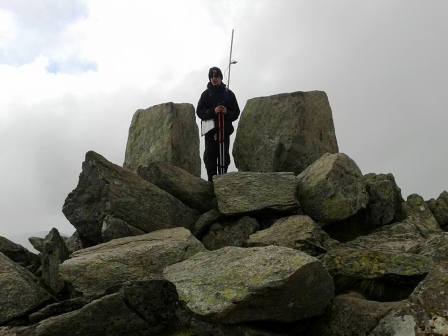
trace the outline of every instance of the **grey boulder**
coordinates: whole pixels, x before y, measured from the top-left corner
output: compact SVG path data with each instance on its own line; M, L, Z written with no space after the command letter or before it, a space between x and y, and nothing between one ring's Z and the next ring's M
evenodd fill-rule
M155 230L180 226L190 228L195 222L198 217L198 212L190 208L174 197L130 171L113 164L97 153L91 151L87 153L77 187L67 196L63 208L63 212L72 225L75 226L85 247L91 246L102 242L101 231L104 218L108 215L124 220L128 224L145 232L150 232Z
M139 229L128 224L123 220L108 215L104 218L101 230L102 241L107 242L114 239L131 236L140 235L146 233Z
M270 246L253 248L225 247L218 250L199 253L185 261L166 267L164 271L165 278L175 284L179 297L193 313L204 319L225 323L234 323L263 320L289 322L303 319L321 314L334 295L334 289L332 279L317 259L299 251L285 247Z
M223 214L227 215L231 215L261 211L298 211L299 205L296 196L297 181L293 173L283 172L268 173L256 172L239 172L235 173L230 173L214 177L214 189L218 204L219 211Z
M368 196L361 172L355 162L345 154L341 153L335 154L329 154L325 154L297 176L298 180L298 198L304 212L316 221L324 223L328 223L340 221L354 215L360 210L366 207L368 200Z
M164 280L147 281L126 283L118 292L104 296L91 302L79 309L41 321L40 323L33 327L33 336L76 336L81 335L86 336L109 335L107 336L136 335L146 336L158 335L176 328L178 323L176 312L178 304L178 297L174 286Z
M190 207L198 210L202 213L216 207L216 200L213 191L213 185L209 182L202 179L194 175L183 169L166 162L157 162L147 166L142 166L138 168L137 172L141 177L169 193Z
M165 266L182 261L201 251L205 250L201 243L185 228L175 228L156 231L142 235L122 238L81 250L76 252L60 266L60 274L63 279L71 284L77 292L83 293L83 295L92 295L105 293L110 288L118 286L127 281L148 280L160 277Z
M49 293L39 286L37 278L30 272L7 257L2 253L0 253L0 325L15 318L20 317L52 299Z
M298 174L323 154L327 152L332 153L338 152L338 148L333 121L331 108L326 94L321 91L312 91L310 92L297 92L280 94L272 96L255 98L248 100L240 118L233 148L233 153L235 164L239 171L259 171L263 172L284 171L291 171Z
M430 199L427 203L433 214L436 219L441 227L446 231L448 231L448 193L447 191L443 191L436 200L434 199Z
M329 237L327 233L316 223L308 216L298 215L280 218L270 227L252 234L247 242L247 246L266 246L271 245L282 246L296 249L313 256L317 256L338 245L337 241Z
M146 109L137 110L134 115L130 126L125 156L124 167L128 168L135 171L140 166L147 166L154 162L168 162L187 171L196 176L200 176L201 170L201 166L199 152L199 131L196 123L195 112L193 105L184 103L180 104L175 104L171 102L153 106Z

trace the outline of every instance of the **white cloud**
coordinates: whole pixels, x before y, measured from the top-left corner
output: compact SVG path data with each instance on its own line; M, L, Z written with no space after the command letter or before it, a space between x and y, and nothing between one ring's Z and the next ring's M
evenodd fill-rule
M8 46L15 38L17 33L17 25L13 14L9 11L4 10L0 8L0 48L4 48Z

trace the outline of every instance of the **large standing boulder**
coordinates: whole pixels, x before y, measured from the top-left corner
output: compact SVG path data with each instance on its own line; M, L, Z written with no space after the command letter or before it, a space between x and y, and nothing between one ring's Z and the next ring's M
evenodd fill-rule
M51 295L37 284L37 278L30 272L7 257L2 253L0 253L0 325L14 318L19 317L26 313L51 300Z
M148 280L160 277L164 267L181 261L201 251L205 250L202 244L185 228L175 228L156 231L143 235L122 238L81 250L75 252L70 259L66 260L60 267L60 273L62 278L73 285L75 290L86 295L102 294L108 289L121 284L127 281Z
M125 157L124 167L135 170L141 165L146 166L154 162L169 162L176 166L184 169L194 175L200 176L201 170L201 166L199 152L199 132L195 117L195 111L193 105L189 104L175 104L171 102L153 106L145 110L141 109L136 111L133 117L129 131Z
M283 246L299 250L313 256L317 256L336 246L338 242L330 238L326 232L321 229L319 225L312 220L309 216L297 215L279 219L270 227L252 234L247 242L247 246L266 246L270 245Z
M108 214L115 218L124 220L127 224L135 227L145 232L149 232L160 229L183 226L189 228L193 225L198 217L198 213L184 204L173 196L128 170L113 164L97 153L89 151L86 156L80 176L77 188L68 195L63 206L63 212L67 218L76 228L85 248L102 242L101 231L104 219Z
M228 215L232 215L259 211L263 210L286 211L297 211L299 207L296 195L297 181L293 173L283 172L268 173L256 172L237 172L214 177L214 189L217 199L219 211L223 214Z
M445 231L448 231L448 193L447 191L443 191L436 200L432 199L430 199L427 203L439 224Z
M234 143L233 152L236 167L241 171L260 171L264 172L283 171L293 171L296 175L325 153L338 153L338 148L332 116L332 112L325 92L318 91L298 92L281 94L272 96L255 98L248 100L240 119Z
M54 293L58 293L64 289L64 282L59 275L59 265L69 257L69 252L64 240L60 235L57 229L53 228L43 240L43 247L41 256L42 264L41 276L43 281Z
M262 320L291 322L322 314L334 294L334 289L332 279L317 259L299 251L285 247L269 246L252 248L226 247L218 250L199 253L189 259L165 268L164 275L166 279L175 284L179 297L193 313L206 319L224 323L233 323Z
M198 210L203 213L208 211L216 207L216 200L213 191L213 185L209 182L204 180L199 177L195 176L183 169L166 162L159 162L146 166L142 166L138 168L137 173L143 178L153 184L166 191L177 198L190 207Z
M341 153L335 154L330 154L326 153L305 170L297 176L298 182L298 198L304 212L316 221L324 223L328 223L340 221L354 215L361 209L366 207L368 200L368 196L361 172L355 162L345 154Z

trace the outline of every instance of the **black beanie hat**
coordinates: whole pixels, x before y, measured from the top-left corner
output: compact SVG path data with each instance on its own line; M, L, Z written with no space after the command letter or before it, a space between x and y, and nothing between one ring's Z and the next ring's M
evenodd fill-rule
M214 73L217 73L221 79L222 81L223 77L221 70L217 67L213 67L209 69L208 78L210 81Z

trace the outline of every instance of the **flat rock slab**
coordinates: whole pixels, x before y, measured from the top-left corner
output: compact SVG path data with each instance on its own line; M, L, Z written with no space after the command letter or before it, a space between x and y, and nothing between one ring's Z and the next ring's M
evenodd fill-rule
M194 175L199 177L201 172L201 163L199 153L199 131L196 123L195 112L193 105L184 103L180 104L175 104L171 102L153 106L146 109L137 110L134 115L130 126L125 156L124 167L135 170L140 166L147 166L154 162L169 162L174 165L184 169Z
M355 290L360 292L370 299L384 301L397 301L402 299L408 297L417 284L427 275L433 264L430 258L410 253L399 253L385 252L344 247L339 247L328 252L322 259L323 264L334 278L337 290L340 292L347 290Z
M293 171L296 175L325 153L338 153L338 148L333 121L331 108L326 94L320 90L310 92L297 92L280 94L267 97L259 97L248 100L240 118L233 148L233 154L236 166L241 171L260 171L264 172L283 171Z
M266 246L271 245L282 246L296 249L311 255L317 256L338 245L338 241L330 238L326 232L321 229L319 225L312 220L309 216L297 215L279 219L270 227L252 234L247 242L247 246Z
M293 173L285 172L272 173L250 172L237 172L214 177L214 189L218 204L219 211L223 214L229 215L261 211L262 210L287 211L293 211L298 209L299 205L296 196L297 181Z
M113 164L97 153L89 150L86 157L77 187L67 196L63 208L63 212L72 225L75 226L85 248L102 242L101 230L104 218L109 215L115 218L123 220L128 224L145 232L181 226L189 228L195 223L199 215L197 211L190 208L173 196L141 178L137 174Z
M76 290L86 295L92 295L104 293L108 289L127 281L148 280L160 277L165 266L182 261L201 251L205 250L201 243L186 229L182 228L155 231L148 234L122 238L75 252L70 259L66 260L60 267L60 273L63 279L73 285Z
M142 166L138 168L137 173L143 178L153 184L166 191L190 207L198 210L203 213L208 211L216 207L216 200L214 195L212 183L204 180L194 175L183 169L166 162L158 162L147 166Z
M46 302L51 300L51 295L38 285L38 281L32 273L14 262L2 253L0 253L0 324L22 315L36 308Z
M368 200L368 196L361 172L355 162L345 154L341 153L335 154L330 154L326 153L305 170L297 176L298 182L298 198L304 212L318 222L327 223L340 221L354 215L361 209L366 207Z
M184 302L192 312L206 319L224 323L233 323L263 320L290 322L321 314L334 295L334 289L332 279L317 259L299 251L285 247L270 246L250 248L226 247L218 250L200 253L185 261L165 268L164 273L165 278L175 284L180 300Z

